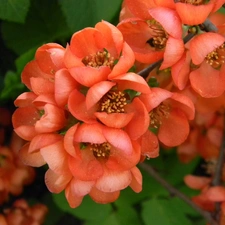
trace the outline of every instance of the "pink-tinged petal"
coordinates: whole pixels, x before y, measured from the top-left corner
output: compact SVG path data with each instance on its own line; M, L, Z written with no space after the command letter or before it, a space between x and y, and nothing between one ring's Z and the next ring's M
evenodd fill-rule
M163 117L161 126L160 126L158 134L158 137L161 142L167 146L171 147L180 145L182 143L187 139L189 132L189 124L186 115L184 115L183 111L181 111L179 109L171 111L168 117Z
M117 27L123 33L124 39L134 52L136 60L143 63L152 63L157 61L163 58L164 51L156 51L148 42L152 37L152 33L150 28L146 21L139 18L130 18L120 22Z
M30 80L31 85L31 89L34 93L38 95L45 94L49 94L54 93L54 84L53 80L49 80L41 77L31 77Z
M96 181L95 187L99 190L103 192L113 192L118 191L124 189L130 184L132 180L132 176L130 171L129 170L125 171L119 171L105 170L103 175Z
M172 37L169 37L166 43L166 46L164 55L164 59L160 67L160 70L162 70L172 66L181 59L182 56L184 52L185 48L184 49L184 44L182 39L176 39Z
M212 12L215 12L221 8L224 3L224 0L213 0L211 1L214 5Z
M120 191L113 192L107 193L108 192L103 192L99 190L98 189L93 187L90 193L89 194L90 196L94 201L98 203L105 204L113 202L117 200L120 194Z
M71 187L71 185L68 185L65 190L65 195L70 207L72 208L76 208L77 207L82 203L83 197L84 196L76 196Z
M148 10L150 8L156 7L154 1L150 0L134 0L136 1L130 0L125 0L125 3L127 7L128 7L132 14L136 16L137 17L141 18L145 20L151 19L151 15L150 17Z
M88 194L91 190L91 189L95 183L95 181L84 181L80 180L73 178L75 179L72 179L70 183L70 187L73 192L76 196L84 196Z
M161 7L157 7L149 10L150 15L158 22L160 23L169 35L175 38L180 39L182 38L182 24L180 19L176 11L168 8Z
M96 110L94 106L91 110L87 110L85 99L85 97L82 93L75 89L74 89L72 93L70 95L68 101L68 107L70 112L75 118L76 119L83 121L87 123L94 123L96 120L94 113Z
M59 193L63 191L66 187L72 178L72 175L68 173L69 174L66 174L60 175L54 172L50 169L48 169L45 174L45 183L49 191L53 193Z
M132 143L128 134L124 131L120 129L104 127L103 132L104 135L107 141L116 148L128 155L133 153L133 148Z
M200 67L190 73L190 82L193 89L204 98L210 98L217 97L223 94L223 93L225 89L225 73L224 68L223 70L224 72L221 72L212 68L211 66L204 61ZM225 66L224 66L220 69L222 70Z
M64 63L66 67L67 68L69 69L73 67L80 66L84 66L84 64L82 62L82 58L78 57L74 54L73 54L69 45L70 44L67 44L64 57Z
M186 185L192 189L194 189L198 190L202 189L208 185L209 185L212 179L208 177L198 176L191 175L187 175L184 177L184 181Z
M86 181L93 181L101 177L103 173L103 169L101 164L98 160L94 159L94 155L92 160L81 159L77 159L70 156L69 157L68 164L71 172L73 175L75 177L81 180ZM80 150L83 151L91 151L88 149L83 149L85 150Z
M212 10L213 8L213 4L208 4L200 5L196 6L188 3L183 3L179 2L175 4L176 10L176 11L181 19L181 20L183 24L192 25L197 25L202 23L205 21Z
M210 187L206 192L205 194L206 198L210 200L210 201L219 202L225 201L225 188L222 186L213 186L215 187Z
M65 150L63 145L63 141L59 141L49 145L45 146L40 149L40 152L44 159L47 163L50 169L56 173L61 174L68 173L68 162L67 153Z
M213 51L218 47L222 45L225 41L225 37L219 34L210 32L205 33L201 34L200 34L194 37L190 42L190 52L191 58L194 64L198 65L203 62L208 53L212 52Z
M103 134L103 125L99 124L100 123L90 124L86 124L84 123L80 125L77 130L74 137L74 141L80 143L102 143L106 142L106 139Z
M65 50L61 45L54 43L48 43L50 44L45 44L38 48L36 52L35 57L36 60L38 65L43 72L49 74L53 74L58 70L64 67L63 59Z
M127 105L126 110L128 112L133 111L134 113L134 115L132 119L125 129L128 134L132 140L136 140L141 136L148 130L149 124L149 117L148 112L145 106L142 102L137 96L136 98L134 98L131 104Z
M143 136L142 135L140 140L141 142L141 154L146 157L149 158L155 158L159 156L159 145L157 136L153 133L151 131L147 130L145 134Z
M88 91L86 97L86 105L88 110L94 106L114 85L115 87L115 83L113 82L107 81L103 81L101 82L96 84L91 87Z
M47 133L57 131L64 127L66 122L64 110L55 106L50 104L46 104L44 108L44 115L36 122L35 127L36 131L42 133Z
M50 134L39 134L37 135L31 140L29 148L29 153L36 152L34 151L39 151L40 149L49 145L54 144L54 143L59 141L62 140L62 136L58 134L52 133L48 133Z
M38 111L33 107L22 107L24 108L20 108L16 109L12 117L12 121L14 129L15 132L22 138L26 140L31 140L36 134L37 136L37 131L36 131L34 126L36 122L36 121L40 119L40 115Z
M132 89L139 92L144 93L150 93L150 88L144 78L137 74L130 72L122 75L120 75L112 80L118 83L118 89L124 90L128 89Z
M68 154L69 153L71 156L76 157L76 151L74 145L74 136L79 124L76 124L69 129L67 131L64 137L64 147Z
M132 176L132 180L129 186L131 187L134 192L138 193L142 191L142 175L140 171L137 167L135 167L131 169Z
M67 104L68 99L69 95L73 90L78 88L78 85L76 81L70 74L68 70L64 69L57 71L55 75L55 99L57 103L59 106L63 106Z
M46 164L46 163L39 151L34 152L30 153L29 152L29 143L26 144L20 149L19 154L20 158L24 164L34 167L40 167Z
M119 30L113 25L106 21L103 21L96 24L95 27L98 31L100 31L106 41L106 43L105 48L106 48L109 53L110 51L111 56L118 58L120 54L122 48L123 42L123 36Z
M37 96L37 95L32 92L25 92L23 93L17 97L18 98L14 101L14 105L17 107L22 107L31 106L33 101L34 101Z
M50 76L42 71L41 70L38 65L36 61L35 62L34 60L30 62L26 64L26 65L22 72L21 77L22 82L31 90L31 87L30 78L35 77L49 78L53 78L53 76Z
M117 171L128 170L132 168L137 165L137 164L140 160L140 156L141 152L140 144L135 141L132 141L132 148L133 146L132 152L127 152L125 148L125 150L123 149L112 147L110 151L110 156L106 162L105 165L109 170L113 170Z
M110 74L111 70L108 66L101 66L97 68L88 66L84 67L74 67L69 70L72 76L76 81L84 86L88 87L92 87L94 84L107 80L108 74Z
M175 4L174 0L166 0L168 1L162 0L154 0L154 4L155 2L156 6L160 6L173 9L175 8Z
M121 56L120 56L118 61L114 67L113 67L112 71L109 75L109 79L112 79L121 74L123 74L127 72L133 66L135 61L135 57L134 53L129 45L125 42L124 42Z
M103 35L97 29L88 27L89 28L85 28L82 30L77 32L72 36L70 44L70 48L71 52L82 59L84 58L84 57L97 52L103 49L107 44L106 40L105 40Z
M190 68L190 64L191 58L190 60L189 54L185 53L187 54L183 54L183 55L178 62L171 67L171 73L173 80L175 84L178 88L178 89L183 90L186 86L189 79Z
M105 112L95 112L95 114L94 114L101 122L107 126L114 128L122 128L126 126L131 120L133 118L134 114L133 112L129 113L113 113L109 114Z
M188 97L182 94L178 93L173 93L173 95L171 97L174 101L170 103L173 105L174 109L175 107L181 109L185 114L189 120L193 120L195 115L195 107L191 99Z
M43 109L43 108L46 104L47 103L54 105L56 105L55 99L53 94L43 94L45 95L40 95L36 97L37 98L33 101L33 105L39 109Z
M170 92L164 89L158 88L152 88L150 94L142 94L139 96L140 100L144 103L149 113L152 109L153 109L157 107L159 104L172 96L172 92Z

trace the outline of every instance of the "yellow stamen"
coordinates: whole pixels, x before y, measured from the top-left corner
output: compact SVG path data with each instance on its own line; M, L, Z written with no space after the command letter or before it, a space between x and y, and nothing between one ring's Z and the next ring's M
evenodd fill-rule
M91 144L90 150L92 151L94 156L98 159L107 159L109 157L110 153L111 145L107 142L100 144Z

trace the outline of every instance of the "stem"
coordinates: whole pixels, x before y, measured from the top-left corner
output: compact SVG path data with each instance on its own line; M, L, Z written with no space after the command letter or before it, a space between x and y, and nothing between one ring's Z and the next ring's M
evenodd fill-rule
M165 180L149 165L145 163L143 163L139 165L142 168L151 176L157 181L164 187L166 188L169 193L180 198L194 209L201 215L205 218L210 225L219 225L213 218L211 214L205 211L200 208L193 202L192 202L190 198L181 192L170 184Z
M221 179L223 171L223 168L225 160L225 118L224 116L224 121L223 136L221 145L218 159L215 170L214 176L211 184L213 185L211 186L218 186L222 184L222 179ZM220 213L220 203L216 203L215 206L214 218L219 219Z
M200 25L201 29L207 32L218 32L218 28L208 19L206 19L204 23Z

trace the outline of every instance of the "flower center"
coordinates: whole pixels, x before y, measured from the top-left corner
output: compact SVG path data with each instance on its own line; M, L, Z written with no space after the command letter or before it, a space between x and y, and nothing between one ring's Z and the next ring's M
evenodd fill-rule
M111 145L107 142L105 142L101 144L91 144L90 149L93 153L93 155L96 157L94 158L101 159L108 159L108 158L110 154Z
M179 0L175 2L179 2L193 5L198 6L198 5L202 5L208 2L208 0Z
M164 49L166 45L166 43L168 39L168 35L164 29L161 24L154 20L150 20L152 21L147 21L147 23L149 24L150 32L151 36L153 37L146 42L150 44L150 45L158 50Z
M167 118L169 116L169 112L170 108L169 106L163 103L161 103L158 107L154 108L149 114L150 118L150 126L155 128L159 128L159 127L162 123L162 118L165 117Z
M97 68L101 66L108 66L111 70L114 66L114 57L111 57L109 51L108 53L105 49L104 51L98 51L97 53L93 54L91 54L83 58L82 61L86 66L89 66Z
M106 94L105 94L101 100L99 108L100 108L99 111L102 112L107 112L108 114L113 113L124 113L125 111L124 107L127 105L127 98L125 94L123 92L119 91L110 91Z
M225 60L224 62L225 56L225 43L222 44L222 45L218 47L213 51L207 54L207 56L205 58L207 63L212 66L212 67L216 69L217 68L218 68L223 64L224 64Z

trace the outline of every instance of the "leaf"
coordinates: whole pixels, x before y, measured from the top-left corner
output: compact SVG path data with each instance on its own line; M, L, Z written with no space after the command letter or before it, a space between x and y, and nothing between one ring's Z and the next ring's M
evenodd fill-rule
M57 1L36 0L32 0L30 9L27 15L26 23L22 24L19 24L7 22L6 21L2 23L2 33L3 39L8 48L12 49L16 53L19 55L24 53L33 48L38 47L43 44L49 42L58 41L60 40L62 44L65 44L71 33L66 23L65 19L57 2Z
M25 19L30 5L30 1L28 0L0 0L0 6L1 4L0 11L0 17L2 20L6 20L14 22L23 23L25 22Z
M89 196L86 196L83 200L82 204L77 208L74 209L70 207L65 197L64 193L59 193L61 194L54 194L53 197L54 200L57 205L60 209L73 215L79 218L79 219L91 221L101 221L105 219L111 213L112 209L111 205L109 204L104 205L95 203Z
M0 101L7 100L13 100L20 94L25 91L25 86L21 83L20 78L20 76L16 73L12 71L8 71L5 76L4 81L4 87L0 93Z
M109 2L108 0L87 0L83 1L77 0L59 0L59 2L66 18L68 26L69 26L72 32L78 31L79 30L85 27L93 26L98 22L102 20L106 20L107 21L112 22L118 17L121 5L122 0L114 0Z
M148 225L181 225L179 224L186 225L191 225L193 224L185 215L183 208L182 208L178 205L172 203L171 200L155 198L152 199L147 201L143 203L142 217L145 224Z
M174 185L180 184L184 182L183 181L184 176L189 174L193 173L193 172L199 163L200 159L201 158L196 158L189 163L185 164L180 162L178 159L177 155L171 155L170 158L171 159L165 160L166 168L167 168L165 176L166 180L170 183Z

